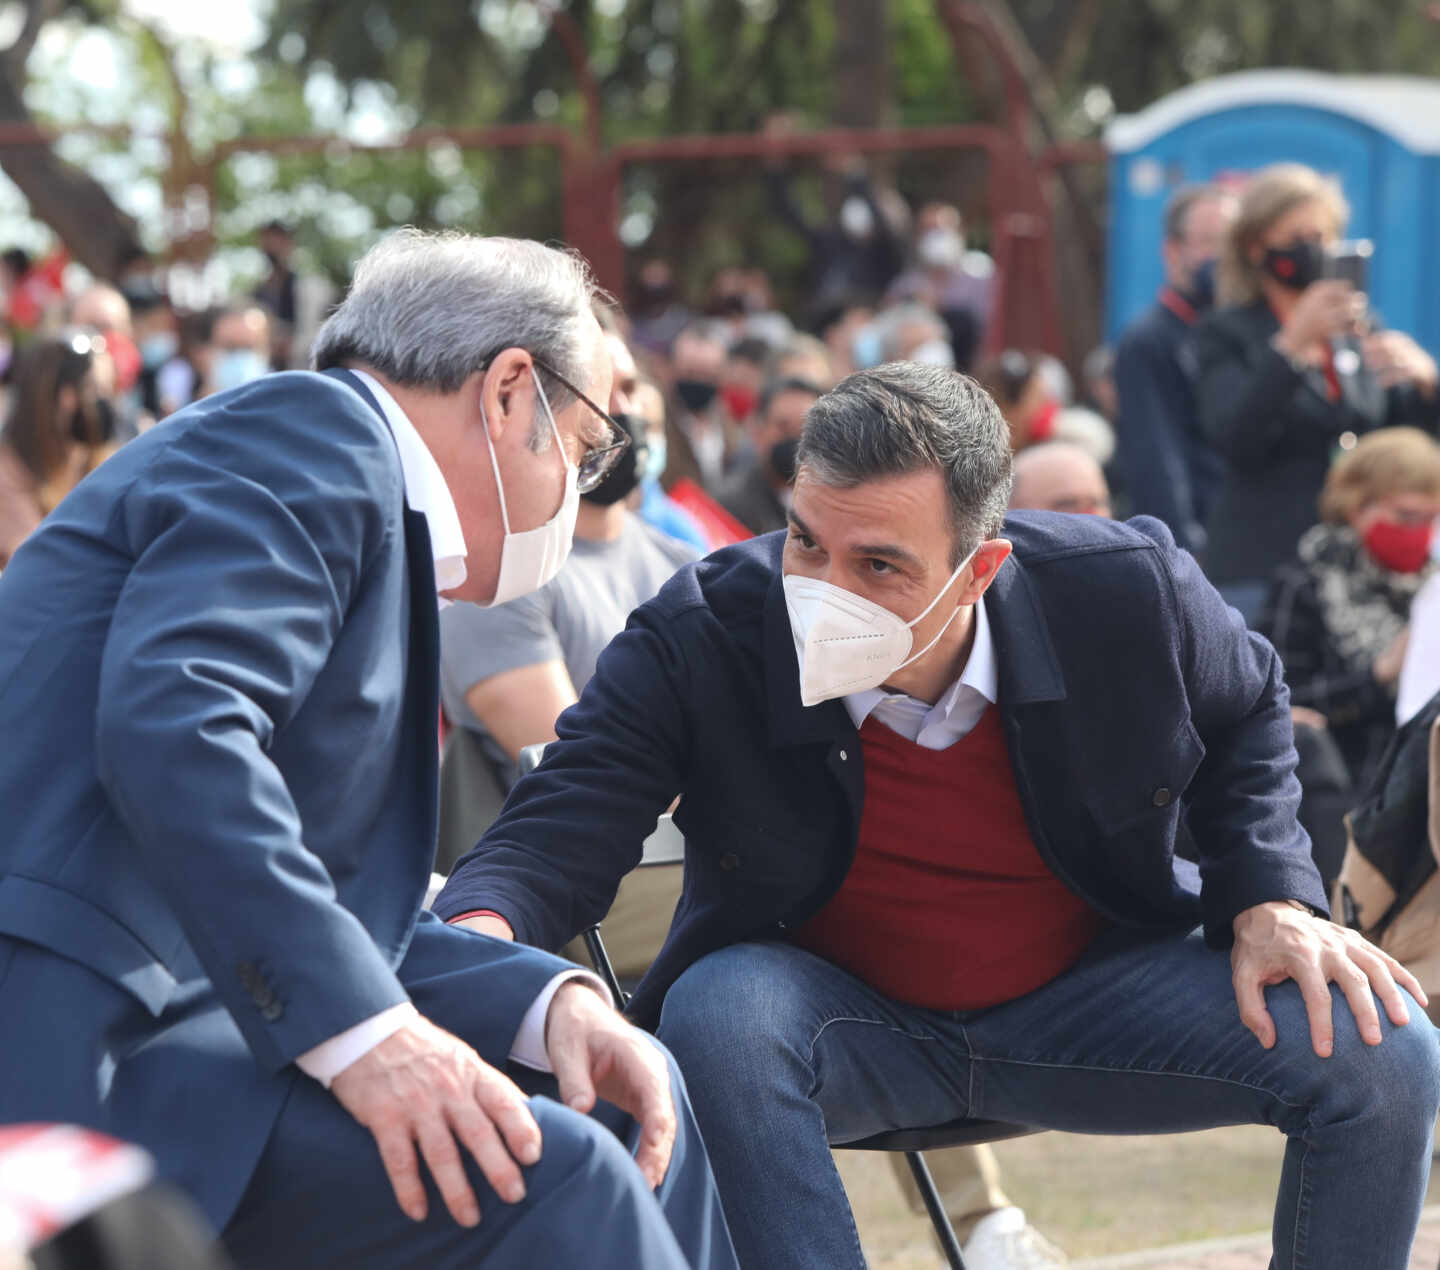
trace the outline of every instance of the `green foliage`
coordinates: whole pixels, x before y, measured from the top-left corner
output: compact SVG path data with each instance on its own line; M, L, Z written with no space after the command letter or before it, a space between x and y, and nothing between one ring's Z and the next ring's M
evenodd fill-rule
M170 50L127 19L115 0L69 7L63 22L106 30L118 49L124 91L100 93L69 71L65 57L32 58L29 102L54 123L125 118L154 137L164 137L174 99L170 60L184 90L189 144L201 160L219 141L319 132L356 140L399 136L412 127L552 121L582 133L584 102L565 46L538 0L474 0L449 5L402 0L286 0L273 6L260 48L242 57L187 46ZM933 0L555 0L583 41L599 90L607 143L691 133L754 131L775 111L792 112L803 126L823 127L843 104L854 118L853 85L835 69L840 23L884 5L888 23L889 87L874 114L908 126L963 122L992 108L957 61ZM1054 89L1063 135L1095 135L1110 107L1127 112L1198 78L1256 66L1289 65L1346 71L1440 73L1440 28L1411 0L1009 0L1009 7ZM277 214L298 222L302 241L340 281L357 253L383 229L403 222L559 238L564 200L557 157L544 150L367 153L343 144L321 152L273 157L241 152L218 168L216 227L225 246L248 246L259 223ZM637 256L656 252L681 263L692 293L722 264L759 261L792 288L804 275L803 244L776 220L755 162L711 161L631 166L626 172L620 220ZM66 153L93 168L129 208L152 211L169 156L158 140L130 146L71 140ZM911 201L944 196L976 211L984 167L959 155L916 155L886 167ZM796 161L797 191L818 218L835 191L815 163ZM151 213L144 224L152 246L163 249L168 225ZM231 256L243 273L260 268L254 253Z

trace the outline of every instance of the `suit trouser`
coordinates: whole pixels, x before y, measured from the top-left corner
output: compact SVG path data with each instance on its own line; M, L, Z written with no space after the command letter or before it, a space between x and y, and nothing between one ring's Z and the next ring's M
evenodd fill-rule
M371 1136L317 1082L298 1081L224 1240L240 1266L268 1270L423 1266L435 1270L483 1265L488 1270L581 1267L734 1270L736 1263L706 1157L678 1070L669 1056L679 1131L667 1178L652 1195L631 1157L639 1139L636 1123L616 1108L602 1103L590 1117L576 1113L538 1090L554 1091L553 1079L512 1065L509 1074L526 1087L543 1142L541 1162L524 1171L528 1197L517 1205L503 1204L468 1157L465 1164L483 1216L478 1227L466 1230L454 1224L422 1163L429 1203L428 1219L414 1224L398 1207ZM440 927L439 937L422 925L401 969L401 979L420 1013L465 1040L486 1029L485 978L465 961L465 943L474 936Z
M414 1224L399 1209L373 1139L317 1082L298 1076L268 1138L253 1109L268 1105L246 1088L268 1080L227 1028L204 1029L192 1064L168 1046L147 1043L145 1029L153 1023L129 995L76 963L29 944L0 936L0 1122L69 1119L148 1146L160 1157L161 1174L230 1219L224 1241L238 1264L271 1270L320 1270L331 1265L360 1270L423 1265L432 1270L483 1265L489 1270L584 1267L733 1270L736 1264L705 1155L678 1072L671 1061L678 1130L674 1156L664 1184L652 1195L631 1158L636 1131L628 1116L604 1104L587 1118L541 1095L530 1102L543 1136L542 1160L525 1172L528 1198L515 1206L502 1204L470 1162L468 1169L483 1214L480 1227L466 1231L452 1221L427 1176L430 1217ZM400 974L420 1013L472 1043L493 1032L486 1010L488 974L473 963L473 935L422 922ZM260 1158L237 1209L226 1198L237 1164L252 1149ZM158 1049L166 1051L168 1081L137 1084L134 1073ZM537 1091L553 1086L553 1079L512 1066L511 1073ZM45 1071L43 1088L26 1075ZM178 1142L186 1159L171 1158Z
M602 925L607 952L618 976L625 980L639 979L657 955L667 932L681 891L682 866L678 864L637 868L623 878L615 900ZM980 1218L1011 1203L1001 1184L998 1161L988 1145L926 1153L926 1159L958 1237L963 1241ZM898 1183L911 1210L922 1216L926 1210L903 1155L897 1152L888 1156ZM577 939L565 948L564 955L579 963L589 964L582 942Z

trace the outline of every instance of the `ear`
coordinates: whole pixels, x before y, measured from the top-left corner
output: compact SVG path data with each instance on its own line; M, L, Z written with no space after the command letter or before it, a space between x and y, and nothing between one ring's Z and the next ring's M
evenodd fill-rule
M507 427L518 415L522 415L527 426L533 410L534 384L531 371L532 359L528 352L519 348L508 348L497 354L480 377L480 400L492 441L498 442Z
M957 604L972 605L978 601L990 587L1004 562L1013 552L1013 543L1000 537L983 542L970 563L968 576L957 595Z
M59 388L56 397L56 409L57 417L62 420L68 420L70 415L76 410L79 404L79 395L76 388L72 385L66 384Z

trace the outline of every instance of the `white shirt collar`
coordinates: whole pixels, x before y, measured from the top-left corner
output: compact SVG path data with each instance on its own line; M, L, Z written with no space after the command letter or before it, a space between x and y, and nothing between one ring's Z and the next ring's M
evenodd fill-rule
M998 669L985 603L983 596L974 606L974 637L970 653L962 673L933 707L901 693L888 693L878 688L847 695L843 700L857 730L878 707L882 722L928 748L944 748L970 731L988 706L998 701Z
M373 394L380 406L399 451L407 503L410 509L425 516L431 540L437 592L454 589L463 583L467 575L465 560L467 550L457 510L451 493L439 466L417 430L391 395L374 377L361 370L351 370ZM441 597L440 608L446 607L451 602Z

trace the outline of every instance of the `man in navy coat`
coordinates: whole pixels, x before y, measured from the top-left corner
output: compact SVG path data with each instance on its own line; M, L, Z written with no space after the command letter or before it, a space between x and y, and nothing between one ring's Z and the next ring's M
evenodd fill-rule
M594 284L580 259L535 243L401 232L360 262L350 293L316 340L317 373L284 373L200 402L128 446L76 489L17 554L0 582L0 1121L72 1121L149 1147L164 1177L197 1198L241 1266L734 1267L734 1257L685 1096L663 1051L614 1013L598 980L547 954L444 926L421 909L436 839L437 595L494 603L542 585L568 553L577 494L603 479L625 438L592 400L609 396L609 355L590 307ZM558 1098L527 1098L501 1068L518 1065Z
M685 886L667 942L633 999L633 1017L658 1029L688 1078L742 1266L836 1270L864 1265L858 1238L828 1145L970 1115L1080 1132L1155 1133L1247 1122L1276 1124L1289 1138L1273 1227L1276 1266L1402 1270L1425 1192L1440 1085L1440 1056L1419 985L1392 959L1326 918L1326 899L1295 816L1299 797L1286 689L1274 650L1244 627L1160 523L1025 512L1004 520L1012 475L1008 433L997 408L970 379L934 368L897 364L852 376L811 407L787 531L725 550L681 571L610 646L552 746L435 904L443 918L551 947L602 916L656 816L675 798L687 849ZM1196 863L1177 857L1177 837L1191 841Z

